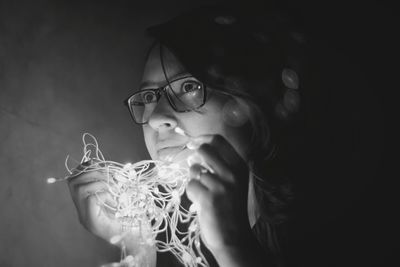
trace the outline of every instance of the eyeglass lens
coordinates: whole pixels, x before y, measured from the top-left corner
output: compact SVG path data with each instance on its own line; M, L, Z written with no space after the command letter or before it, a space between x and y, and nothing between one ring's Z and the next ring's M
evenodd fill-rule
M139 91L132 96L128 101L129 107L132 115L135 121L142 124L147 122L156 106L161 95L159 91L164 89L166 92L168 100L175 111L180 112L184 112L196 109L202 106L205 101L205 90L203 84L192 78L185 78L183 79L175 80L165 87L161 89L148 89Z

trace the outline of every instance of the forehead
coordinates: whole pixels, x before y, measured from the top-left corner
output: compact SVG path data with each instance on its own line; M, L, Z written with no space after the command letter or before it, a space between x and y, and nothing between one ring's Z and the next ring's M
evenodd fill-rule
M160 86L166 84L166 79L171 80L178 78L181 76L189 74L180 62L173 53L166 48L159 45L155 45L151 50L145 64L144 70L142 78L142 84L141 88L151 86ZM160 59L162 55L162 60Z

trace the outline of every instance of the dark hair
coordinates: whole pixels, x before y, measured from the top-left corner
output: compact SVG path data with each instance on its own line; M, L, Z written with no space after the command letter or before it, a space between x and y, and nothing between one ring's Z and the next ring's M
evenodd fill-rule
M292 197L287 169L289 156L295 148L288 138L294 134L290 131L299 124L299 106L300 94L303 89L301 81L306 74L306 50L304 37L282 13L271 13L261 18L219 6L208 6L198 8L182 14L163 24L149 28L148 33L160 43L171 51L191 74L211 88L227 92L234 96L245 99L252 113L250 121L253 129L252 152L250 156L255 166L254 186L257 203L263 208L260 220L253 229L259 241L275 254L279 251L278 241L271 243L275 234L275 228L286 220L290 201Z

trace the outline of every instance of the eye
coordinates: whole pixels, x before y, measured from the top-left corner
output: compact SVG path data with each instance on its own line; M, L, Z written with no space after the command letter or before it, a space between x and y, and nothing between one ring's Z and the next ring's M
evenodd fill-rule
M155 96L154 92L148 91L149 92L144 92L142 95L142 99L144 103L151 103L156 101L156 94Z
M199 83L195 81L187 81L182 84L182 92L185 93L189 93L198 91L202 89L202 85Z

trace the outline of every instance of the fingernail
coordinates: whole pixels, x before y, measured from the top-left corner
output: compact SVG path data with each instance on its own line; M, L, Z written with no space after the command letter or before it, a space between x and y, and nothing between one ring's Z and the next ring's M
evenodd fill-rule
M188 149L194 150L199 148L203 143L206 143L209 138L205 136L199 136L191 139L186 145Z
M203 161L202 157L198 154L197 153L190 155L187 159L187 163L189 167L190 167L195 164L201 164Z
M214 174L215 173L213 169L205 162L202 156L196 153L191 155L187 158L187 163L190 168L193 164L200 164L204 169L212 174ZM204 173L203 171L202 169L202 173Z
M187 143L186 146L188 149L193 150L197 149L199 148L201 144L194 141L191 141Z

